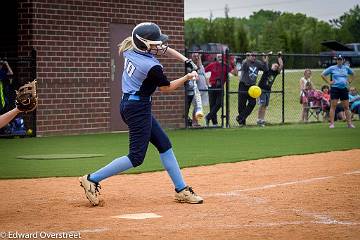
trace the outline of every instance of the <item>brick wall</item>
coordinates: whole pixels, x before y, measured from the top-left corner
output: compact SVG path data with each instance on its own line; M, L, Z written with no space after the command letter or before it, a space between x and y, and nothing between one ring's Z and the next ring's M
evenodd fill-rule
M163 32L171 37L169 44L174 48L182 52L184 48L183 23L183 1L170 0L152 1L124 1L110 0L106 1L90 0L18 0L19 31L18 40L18 52L27 56L32 47L37 50L37 68L39 103L37 114L37 135L66 134L92 132L105 132L110 130L110 93L109 89L110 67L110 58L109 37L110 23L130 24L135 26L138 22L149 21L155 22L161 27ZM184 93L182 89L170 94L155 93L153 110L163 127L177 128L183 126L183 99ZM169 79L175 79L183 74L183 64L168 59L163 62L165 73Z

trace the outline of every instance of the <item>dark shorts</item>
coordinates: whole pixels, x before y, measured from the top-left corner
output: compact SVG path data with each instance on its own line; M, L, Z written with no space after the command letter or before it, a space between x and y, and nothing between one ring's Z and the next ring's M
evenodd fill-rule
M261 94L260 98L259 96L258 104L264 106L268 106L269 104L270 96L270 92L265 92L265 89Z
M347 88L341 88L331 87L330 92L331 101L332 100L338 100L336 99L344 100L348 100L349 98L349 93Z

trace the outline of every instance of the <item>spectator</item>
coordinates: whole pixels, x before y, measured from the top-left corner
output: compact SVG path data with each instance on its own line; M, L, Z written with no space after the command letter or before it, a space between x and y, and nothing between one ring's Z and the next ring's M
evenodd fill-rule
M304 111L305 109L303 122L307 122L310 116L309 117L309 112L310 110L312 114L316 114L316 117L318 121L319 119L319 115L321 111L321 105L322 95L323 95L321 91L317 90L314 88L312 83L308 81L305 85L305 89L303 92L302 101L304 105Z
M343 104L342 106L341 102L338 102L336 105L335 109L334 120L335 121L342 121L346 120L346 113L345 115Z
M254 98L250 97L248 93L248 89L252 86L256 84L257 77L260 70L264 72L268 71L268 56L263 56L263 61L256 60L256 53L252 52L247 59L243 62L241 70L241 75L238 90L238 115L236 119L240 126L245 126L247 117L251 114L256 104L256 100Z
M311 70L309 69L305 69L304 71L304 75L300 80L300 104L302 104L302 108L301 121L303 122L307 122L308 118L308 114L307 101L305 103L306 98L305 93L306 89L305 88L307 83L310 82L311 84Z
M187 126L192 126L192 121L189 117L189 110L191 106L192 102L194 98L194 81L196 80L190 80L186 81L184 85L185 85L186 97L187 97L186 101L185 112L185 116L187 120ZM189 73L191 72L191 69L187 69L186 72Z
M7 61L0 61L0 113L2 113L7 112L11 105L11 107L13 107L9 100L9 90L8 90L11 83L12 79L13 72Z
M258 85L262 90L262 93L259 99L259 104L260 106L258 112L258 117L257 124L262 127L265 126L265 118L266 108L268 107L270 99L270 94L272 86L277 76L281 71L283 67L283 61L280 53L279 53L277 61L277 63L273 63L270 67L269 65L269 70L263 73Z
M351 87L349 93L349 100L351 112L354 114L358 114L360 119L360 96L355 87Z
M209 105L208 86L208 79L206 78L205 71L204 67L202 63L201 56L199 53L193 53L192 55L192 59L194 63L198 66L199 70L197 71L198 73L199 78L197 81L197 86L200 92L202 105L203 107ZM196 102L194 98L193 97L193 102L194 108L192 116L192 122L194 127L200 126L195 116L196 110Z
M192 53L191 57L194 63L197 65L198 69L198 74L199 78L196 83L201 95L201 100L202 106L207 106L209 102L208 97L207 91L208 86L204 68L202 64L201 57L202 56L197 53ZM187 104L185 110L185 116L187 116L188 120L188 125L196 127L200 126L195 117L195 113L197 108L196 102L194 96L194 81L196 80L190 80L186 82L185 86L187 93ZM194 107L192 115L192 119L189 118L189 110L192 103ZM187 72L191 72L191 69L187 69Z
M352 82L354 75L353 71L347 66L343 64L344 60L342 56L338 55L336 58L337 64L326 69L325 69L321 75L324 81L331 85L330 92L331 101L330 112L330 123L329 128L334 128L334 122L336 105L339 99L343 106L346 117L348 128L354 128L356 127L352 124L351 113L349 109L349 99L348 84ZM330 78L326 77L330 75Z
M215 127L218 125L217 114L218 111L221 107L223 93L221 88L222 88L226 81L226 78L229 72L237 76L237 72L236 68L232 68L231 66L227 65L227 63L222 61L222 54L217 54L216 60L205 67L205 72L211 72L209 80L209 97L210 111L205 117L206 125L209 126L210 119ZM227 68L227 73L226 71Z
M328 120L329 119L330 103L330 96L329 91L330 89L328 85L324 85L321 87L322 95L322 99L321 101L322 105L323 117L324 121Z
M237 72L237 74L240 78L241 74L241 70L242 62L241 56L240 58L239 56L235 58L235 65Z

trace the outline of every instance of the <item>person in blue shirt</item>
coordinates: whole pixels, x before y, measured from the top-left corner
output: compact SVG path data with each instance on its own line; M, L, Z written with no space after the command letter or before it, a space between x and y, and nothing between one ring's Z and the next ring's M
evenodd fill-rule
M347 123L349 128L356 128L352 123L351 117L351 113L349 110L349 93L348 88L349 84L353 81L354 77L354 73L348 66L344 65L344 59L340 54L336 58L337 64L329 67L330 68L325 69L321 75L322 79L327 82L330 86L330 96L331 100L330 115L330 123L329 128L334 128L334 123L335 111L337 103L340 100L343 106L345 112Z
M127 170L131 168L139 166L143 163L149 143L152 143L157 149L160 155L160 159L175 187L175 201L194 204L203 203L203 199L194 192L185 182L183 178L176 158L175 157L170 140L152 113L151 108L152 105L151 96L158 87L161 92L169 92L183 86L186 81L199 78L195 70L173 81L169 81L163 71L163 67L155 56L164 54L169 55L185 63L185 65L194 64L193 62L175 50L166 45L169 36L162 34L158 25L149 22L145 22L137 25L132 32L132 36L125 39L119 46L119 54L124 57L124 67L122 77L122 90L123 94L120 106L120 113L123 120L128 126L129 130L129 154L115 159L107 165L97 171L79 178L80 183L84 190L87 198L94 206L98 205L100 201L98 197L99 189L99 182L109 177Z
M349 101L351 112L355 114L358 114L360 118L360 96L355 87L351 87L349 93Z

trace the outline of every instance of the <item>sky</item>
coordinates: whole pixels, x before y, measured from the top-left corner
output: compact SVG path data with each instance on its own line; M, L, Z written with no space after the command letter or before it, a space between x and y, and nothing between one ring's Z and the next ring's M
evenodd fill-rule
M197 17L209 18L211 10L214 18L219 17L224 17L224 8L227 3L229 10L229 17L244 17L248 18L252 13L261 10L259 9L296 13L300 13L325 21L340 17L343 13L347 12L357 4L360 4L360 0L227 0L223 1L219 0L184 0L185 8L184 12L186 20L190 18Z

